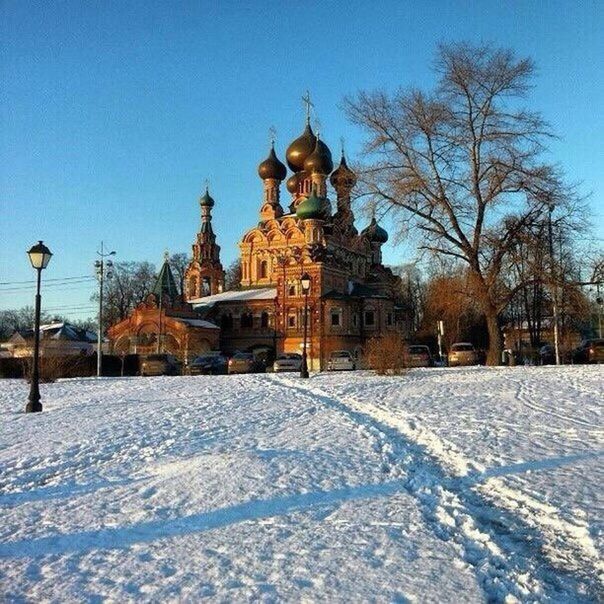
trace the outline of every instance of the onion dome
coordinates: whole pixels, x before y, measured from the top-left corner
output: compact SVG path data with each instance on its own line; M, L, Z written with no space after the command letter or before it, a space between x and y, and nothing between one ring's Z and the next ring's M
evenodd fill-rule
M378 225L374 216L369 226L364 229L361 233L361 235L367 238L372 242L383 244L387 242L389 237L387 231Z
M286 152L286 156L287 162L292 171L297 172L301 171L304 167L304 163L306 159L313 151L315 147L317 139L312 130L311 126L307 123L304 131L301 136L294 140L289 146Z
M324 200L316 195L314 188L311 195L305 199L297 206L296 213L297 217L304 220L307 219L318 219L322 218L324 207Z
M304 170L310 173L316 173L326 175L330 174L333 169L333 163L331 153L326 144L317 137L314 149L304 162Z
M284 164L276 156L273 144L267 158L259 164L258 173L261 179L273 179L281 181L286 177L287 170Z
M205 193L199 200L200 206L204 207L208 207L212 208L214 205L214 200L210 195L207 187Z
M292 195L297 193L299 190L299 184L303 181L309 177L309 174L303 170L291 176L287 181L286 186L288 190Z
M341 187L352 189L356 184L357 178L354 172L348 167L343 152L340 163L340 164L336 170L331 174L330 181L332 185L336 190Z

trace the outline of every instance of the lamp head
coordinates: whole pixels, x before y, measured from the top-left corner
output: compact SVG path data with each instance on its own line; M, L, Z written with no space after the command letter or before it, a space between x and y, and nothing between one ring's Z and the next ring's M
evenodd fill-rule
M304 294L308 293L311 283L311 279L308 273L304 273L300 280L302 290Z
M45 269L49 262L52 255L51 251L45 246L41 240L36 245L32 246L30 250L27 253L33 268L39 270Z

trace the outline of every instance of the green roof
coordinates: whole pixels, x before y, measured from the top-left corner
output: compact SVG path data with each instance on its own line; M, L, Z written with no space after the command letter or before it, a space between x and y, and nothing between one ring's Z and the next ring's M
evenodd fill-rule
M154 286L151 292L159 297L165 295L172 299L173 299L179 296L179 291L167 259L162 266Z

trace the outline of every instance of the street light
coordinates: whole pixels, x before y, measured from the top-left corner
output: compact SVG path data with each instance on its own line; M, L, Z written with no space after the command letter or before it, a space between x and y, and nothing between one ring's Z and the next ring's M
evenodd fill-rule
M302 291L305 297L304 316L303 350L300 377L303 378L309 378L309 374L307 364L307 338L308 316L308 296L311 283L311 279L308 273L304 273L300 280Z
M35 302L34 348L30 390L29 398L26 408L26 412L42 412L42 405L40 401L39 382L39 349L41 300L40 290L41 280L41 271L46 268L51 258L52 252L40 241L27 252L33 268L37 271L37 286Z
M554 341L555 361L556 365L560 365L559 333L558 326L557 286L556 282L553 242L552 214L555 208L555 205L549 198L547 202L548 208L548 228L550 267L550 273L552 300L553 329Z
M102 372L102 335L103 325L102 321L103 303L103 299L104 277L111 278L113 273L113 264L111 260L105 261L105 258L115 255L115 250L108 253L104 253L104 245L101 241L101 250L96 253L100 256L100 260L95 261L95 267L99 281L99 308L98 323L97 346L97 377L100 377Z

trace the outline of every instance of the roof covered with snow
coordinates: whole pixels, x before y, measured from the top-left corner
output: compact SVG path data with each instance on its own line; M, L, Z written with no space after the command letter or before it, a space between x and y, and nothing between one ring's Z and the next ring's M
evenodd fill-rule
M195 299L188 301L195 307L208 306L223 302L232 302L258 300L273 300L277 295L277 288L263 288L261 289L234 290Z
M200 319L194 319L170 317L177 321L194 327L199 327L209 329L219 329L219 327L212 322Z

